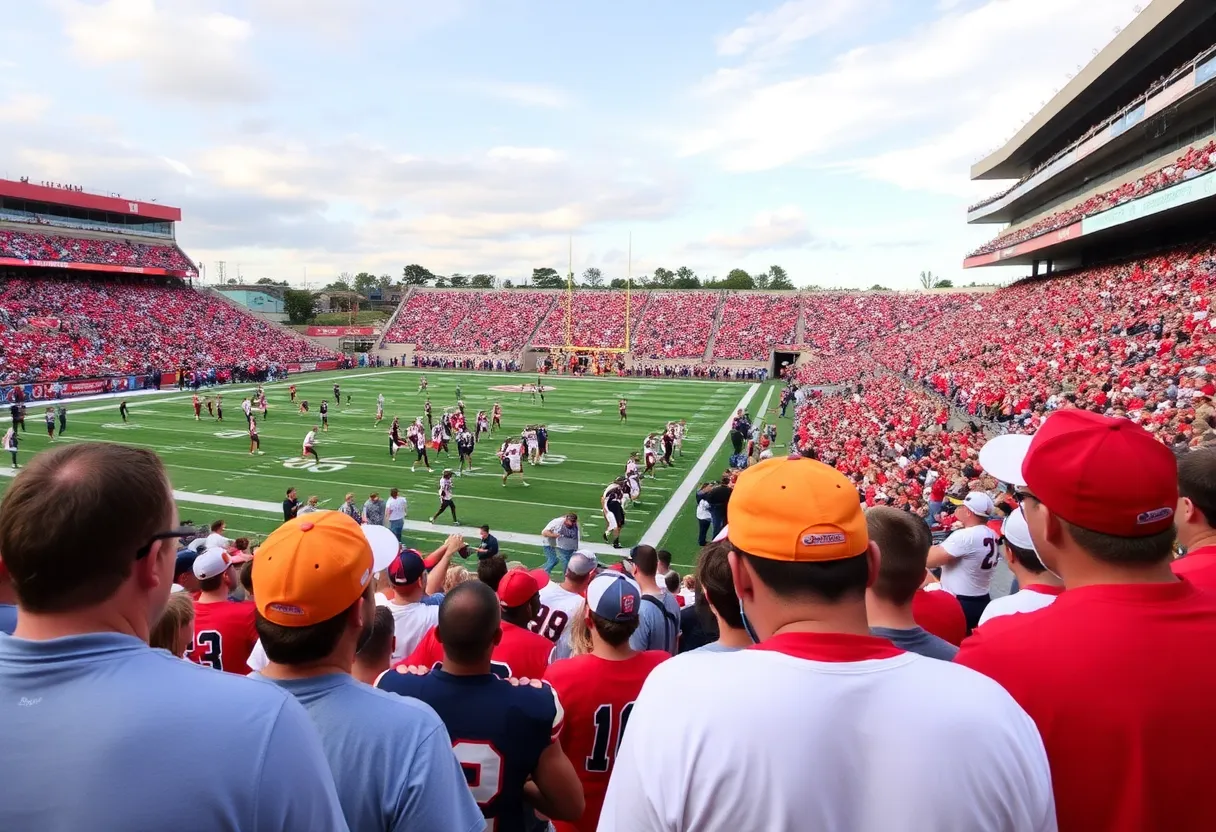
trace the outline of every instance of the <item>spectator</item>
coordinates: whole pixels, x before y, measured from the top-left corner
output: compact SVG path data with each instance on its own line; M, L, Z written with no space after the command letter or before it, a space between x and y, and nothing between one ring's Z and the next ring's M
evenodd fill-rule
M695 606L698 612L705 611L712 617L717 635L716 639L694 648L694 652L710 653L738 651L751 645L752 641L745 630L728 560L730 548L728 541L719 541L701 549L696 570L696 582L700 590ZM689 634L682 629L682 644ZM681 612L682 624L687 617Z
M230 555L224 549L208 548L194 560L193 571L199 583L200 594L195 603L194 638L189 658L196 663L218 670L241 675L246 675L250 655L258 638L255 626L255 608L251 601L231 601L229 595L239 588L239 575Z
M189 594L183 591L176 591L169 596L164 610L149 634L149 645L154 648L165 650L177 658L188 659L187 653L193 643L194 603Z
M385 505L385 517L389 528L400 543L408 508L407 499L399 495L399 490L395 487L390 490L390 498Z
M348 493L345 497L342 505L339 510L356 522L362 524L363 520L362 512L355 502L353 493Z
M224 536L225 526L225 521L221 520L215 520L210 527L210 534L205 538L204 547L208 549L214 548L227 549L232 546L233 541Z
M1210 826L1206 772L1216 769L1216 727L1208 704L1216 694L1216 667L1193 659L1216 650L1216 601L1188 582L1177 580L1170 568L1178 492L1175 455L1136 424L1070 408L1049 417L1028 446L1008 450L989 467L992 475L1006 482L1026 481L1021 503L1034 545L1043 564L1062 578L1067 589L1050 606L1035 613L987 623L966 642L955 661L992 677L1022 705L1038 725L1051 767L1060 830L1201 830Z
M377 679L391 667L391 655L395 640L395 624L391 612L385 605L376 604L370 635L358 649L352 666L351 675L360 682L374 686Z
M413 651L430 628L438 623L438 606L423 603L423 596L438 594L444 585L452 554L464 543L460 535L450 535L442 546L425 559L414 549L403 549L387 568L388 579L393 591L393 596L386 605L392 613L395 621L395 645L392 658L396 662Z
M371 635L376 611L370 579L377 566L371 543L360 531L360 526L338 512L325 512L309 518L289 521L266 538L254 567L258 589L257 628L270 663L257 675L283 688L302 704L317 728L331 768L344 815L352 830L482 830L480 813L471 799L459 761L453 756L444 726L432 709L414 700L396 697L359 682L349 674L359 650Z
M298 510L298 516L314 513L320 511L319 502L319 497L316 495L312 495L307 500L305 505Z
M525 830L536 824L534 810L555 821L572 821L583 815L584 798L578 777L556 740L564 713L552 688L536 680L503 679L492 672L493 650L501 635L499 598L483 583L470 581L455 588L439 607L438 641L442 644L442 667L426 673L404 665L380 677L378 688L425 702L436 710L447 727L457 759L482 775L469 782L471 793L492 827L503 830Z
M876 578L866 591L866 610L871 634L889 641L901 649L930 658L951 661L957 653L957 647L929 633L917 624L912 607L913 599L925 577L927 556L931 543L931 536L926 525L913 515L893 508L880 506L866 510L865 517L869 538L877 546L880 558Z
M499 554L499 543L496 537L491 534L489 525L481 525L479 532L481 543L476 550L479 559L490 558Z
M569 561L571 554L579 548L580 540L580 530L577 513L571 512L551 521L541 532L542 540L542 549L545 554L545 561L542 568L548 574L560 561L564 571Z
M941 588L956 596L965 612L969 631L978 625L979 620L990 599L989 589L993 569L999 560L998 537L987 524L988 520L996 511L992 499L982 492L972 491L957 506L954 517L963 527L951 533L940 545L932 546L928 554L929 568L941 567Z
M642 596L642 606L639 625L631 637L630 645L635 651L663 650L672 655L678 651L680 609L674 597L657 583L656 576L658 565L657 553L653 546L643 544L634 547L623 561L627 572L640 585Z
M737 653L678 660L655 667L637 699L615 762L600 821L603 829L656 830L729 829L915 829L1054 830L1050 771L1033 723L998 685L951 663L923 660L868 634L864 592L880 558L867 536L865 519L848 479L830 467L809 459L776 458L741 472L729 509L730 565L748 630L759 646ZM924 702L937 700L949 690L950 709L924 708ZM949 789L934 791L945 768L955 773ZM798 707L775 707L772 703L796 696ZM841 773L808 779L807 771ZM714 753L696 753L709 743Z
M1063 584L1057 577L1048 572L1038 557L1022 509L1018 507L1004 522L1001 535L1005 545L1005 560L1019 588L1010 594L992 601L985 610L980 619L980 626L997 617L1013 614L1033 612L1050 605L1063 590Z
M502 579L508 571L505 559L502 555L495 555L491 557L479 558L477 566L477 579L496 591Z
M470 574L467 568L462 565L454 564L450 564L447 573L442 592L446 593L456 586L468 580L473 579L474 576ZM441 597L437 603L441 603Z
M1216 447L1210 446L1186 454L1179 459L1178 474L1180 498L1178 508L1178 542L1188 550L1184 558L1174 561L1172 565L1173 572L1200 587L1216 589ZM4 584L0 577L0 593Z
M194 563L199 554L196 550L189 548L183 548L178 551L175 560L173 580L175 584L180 586L186 591L194 595L201 591L193 570Z
M287 490L285 499L282 504L284 519L285 522L295 518L299 512L300 506L300 502L297 497L297 490L293 487Z
M182 827L183 807L188 805L192 827L260 830L342 830L346 827L325 757L305 711L289 696L273 687L199 668L147 647L150 631L168 603L176 540L183 536L165 470L153 452L109 443L81 443L53 448L38 455L10 486L0 507L0 551L18 594L19 620L14 636L0 638L0 698L5 740L0 746L0 829L169 829ZM214 713L219 702L224 709L224 741L215 742L214 724L183 721L183 714ZM194 736L188 755L163 738ZM64 800L62 784L71 782L74 799ZM29 667L39 668L32 682Z
M589 550L578 550L573 553L566 566L562 583L543 582L539 595L539 611L529 627L532 632L539 634L552 642L557 642L571 620L577 616L582 607L588 583L596 573L599 564L595 554Z
M368 499L363 506L363 522L375 526L380 526L384 525L385 517L385 505L379 498L378 492L371 492Z
M595 832L611 772L614 755L610 751L618 746L632 707L648 674L669 655L661 650L637 652L629 645L630 637L639 625L641 593L636 583L622 574L607 572L592 579L588 585L585 612L593 648L590 653L558 662L547 669L544 678L553 688L565 711L565 717L559 736L562 747L583 786L586 806L580 819L558 830L572 829L578 832Z

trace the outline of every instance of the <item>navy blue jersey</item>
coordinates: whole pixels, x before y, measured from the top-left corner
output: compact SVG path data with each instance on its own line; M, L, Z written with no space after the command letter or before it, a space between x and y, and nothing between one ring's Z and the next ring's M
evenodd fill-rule
M447 727L455 753L466 775L473 796L495 832L525 832L533 825L535 813L523 800L523 785L535 770L542 752L557 738L564 715L553 689L547 683L517 684L494 675L454 676L439 669L422 675L392 671L383 674L377 685L382 690L419 699L433 707Z

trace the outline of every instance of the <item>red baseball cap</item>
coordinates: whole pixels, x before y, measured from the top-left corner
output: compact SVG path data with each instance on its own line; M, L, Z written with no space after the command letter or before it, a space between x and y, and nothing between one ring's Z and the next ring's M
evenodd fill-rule
M1085 410L1067 408L1050 415L1028 444L1011 444L1006 437L993 438L981 453L987 473L1001 481L1026 485L1035 496L1056 515L1083 529L1119 537L1147 537L1171 528L1178 498L1176 458L1173 453L1139 425L1127 419L1105 417Z
M508 572L501 580L496 591L502 606L509 608L519 607L529 602L550 580L548 574L541 569L535 569L530 571L523 569L515 569Z

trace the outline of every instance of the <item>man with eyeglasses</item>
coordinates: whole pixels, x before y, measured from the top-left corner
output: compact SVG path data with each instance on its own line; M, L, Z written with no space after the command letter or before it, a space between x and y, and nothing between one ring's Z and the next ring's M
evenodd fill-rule
M188 807L190 828L325 832L347 829L325 754L308 716L290 694L273 685L206 670L148 646L149 633L170 596L179 528L170 482L153 452L106 443L82 443L58 447L38 455L10 486L0 507L0 550L17 595L18 623L13 636L0 638L0 829L104 829L145 830L182 828L184 807ZM208 720L183 720L183 714L211 714ZM72 799L64 798L64 784L71 783Z

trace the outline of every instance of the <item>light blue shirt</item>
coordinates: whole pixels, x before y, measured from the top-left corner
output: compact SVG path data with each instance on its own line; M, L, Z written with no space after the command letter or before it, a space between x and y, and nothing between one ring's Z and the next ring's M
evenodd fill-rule
M290 696L273 686L196 665L152 648L134 637L115 633L97 633L42 641L0 637L0 829L57 832L90 829L132 832L324 832L347 829L322 745L303 708Z
M305 679L280 680L254 676L288 691L302 704L316 726L332 770L342 808L351 832L482 832L486 822L470 791L465 775L453 752L448 730L432 708L419 700L393 695L361 683L345 673Z
M10 635L14 632L17 621L17 606L8 604L0 604L0 633Z
M735 652L743 648L737 647L732 647L724 645L719 641L714 641L687 652L690 653L720 653Z
M679 631L680 608L673 595L663 590L659 596L643 595L640 605L640 624L628 641L635 651L662 650L675 655ZM665 616L659 606L646 599L649 597L660 601L669 615Z

